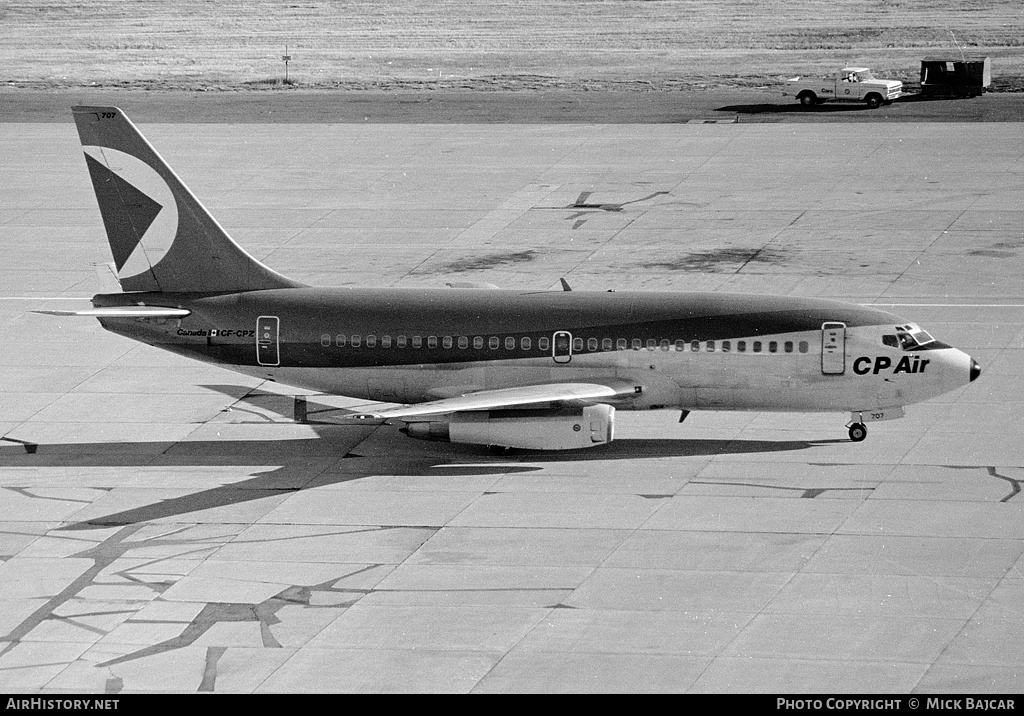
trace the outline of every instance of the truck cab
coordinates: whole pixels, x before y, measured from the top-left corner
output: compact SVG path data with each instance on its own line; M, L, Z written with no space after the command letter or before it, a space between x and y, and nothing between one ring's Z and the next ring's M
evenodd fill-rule
M828 101L865 102L869 108L876 108L884 104L889 104L902 95L902 85L900 81L875 78L868 68L860 67L848 67L842 69L834 76L817 80L799 77L788 80L787 85L783 92L784 96L795 96L801 104L808 107Z

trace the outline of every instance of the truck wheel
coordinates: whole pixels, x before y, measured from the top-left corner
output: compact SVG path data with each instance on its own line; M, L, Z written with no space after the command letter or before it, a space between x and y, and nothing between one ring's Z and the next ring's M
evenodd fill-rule
M873 93L868 95L865 99L867 106L872 109L876 109L881 106L883 100L881 96Z
M816 105L816 95L812 92L802 92L798 98L801 104L805 107L810 107Z

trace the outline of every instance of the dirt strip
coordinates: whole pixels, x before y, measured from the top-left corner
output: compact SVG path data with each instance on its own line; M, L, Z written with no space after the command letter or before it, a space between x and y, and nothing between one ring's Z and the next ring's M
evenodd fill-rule
M123 108L135 121L175 123L592 123L779 122L828 122L901 121L924 122L1014 122L1024 120L1024 93L991 93L978 98L929 100L910 94L890 106L872 110L860 104L825 104L807 109L775 89L716 89L667 92L619 91L379 91L331 91L285 88L276 90L192 92L101 89L34 90L0 89L0 122L71 122L69 108L74 105L111 105Z

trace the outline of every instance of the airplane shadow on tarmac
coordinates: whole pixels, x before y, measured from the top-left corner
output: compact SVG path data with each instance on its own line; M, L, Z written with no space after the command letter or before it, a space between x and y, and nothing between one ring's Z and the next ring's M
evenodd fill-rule
M318 437L312 438L257 440L190 440L159 442L109 442L38 444L10 437L0 437L0 467L142 467L167 469L262 464L276 467L253 474L247 479L64 525L60 530L84 530L141 523L385 474L416 477L513 474L542 471L544 464L586 461L638 460L671 457L693 457L797 451L846 440L780 441L729 439L703 439L625 438L594 448L555 452L518 450L508 455L494 456L481 446L420 442L395 435L403 444L399 455L360 454L359 445L380 426L374 425L347 425L315 420L306 422ZM245 396L233 408L240 412L253 412L242 403L280 414L291 404L287 396L257 392ZM350 412L330 406L309 403L309 416ZM231 423L267 425L267 415L254 414L259 420ZM209 386L229 394L232 386Z
M585 461L641 460L647 458L708 456L798 451L845 440L799 441L656 439L621 439L607 445L583 450L552 452L519 451L507 456L494 456L475 446L446 445L442 455L435 445L425 444L422 454L414 448L399 460L389 457L336 452L333 456L324 453L322 442L329 441L336 426L318 430L318 439L255 441L192 441L173 443L34 444L0 438L0 467L55 467L84 466L188 468L224 466L226 456L237 457L239 463L276 462L285 463L237 482L166 499L150 504L65 525L60 530L85 530L147 522L385 474L427 477L471 475L500 475L541 471L544 464ZM299 458L307 445L311 456L300 465L287 464ZM323 469L310 469L308 460L324 460Z

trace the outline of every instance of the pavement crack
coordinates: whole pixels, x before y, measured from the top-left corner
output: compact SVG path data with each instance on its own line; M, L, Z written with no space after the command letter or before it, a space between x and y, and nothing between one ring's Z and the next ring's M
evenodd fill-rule
M949 465L949 469L968 470L985 469L989 476L1002 480L1008 483L1010 487L1010 492L998 501L1006 504L1021 492L1021 480L1005 475L999 473L996 466L969 466Z
M1011 492L999 501L1005 503L1012 499L1021 492L1021 481L998 473L995 466L990 466L985 468L990 476L1003 480L1010 483Z
M208 647L206 657L203 678L198 690L200 692L214 692L217 674L217 663L226 651L226 647Z
M691 481L687 484L716 485L722 485L757 488L760 489L790 491L798 491L802 493L800 497L806 499L812 499L821 495L827 492L846 491L873 491L876 487L833 487L815 488L795 487L737 482L703 481Z

